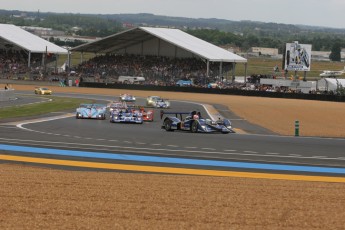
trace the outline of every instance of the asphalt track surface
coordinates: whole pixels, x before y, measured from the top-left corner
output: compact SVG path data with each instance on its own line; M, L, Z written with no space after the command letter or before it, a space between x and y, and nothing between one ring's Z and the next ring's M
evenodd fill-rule
M251 134L212 134L192 133L183 131L167 132L161 128L162 122L159 116L159 110L155 109L154 121L141 124L113 124L108 120L76 119L72 110L67 113L58 113L50 114L46 117L35 120L1 123L0 148L0 162L24 162L36 165L45 165L72 170L133 171L143 172L224 176L229 175L255 177L266 177L262 175L281 175L277 178L296 179L299 175L308 176L301 180L323 180L318 177L336 178L343 181L345 174L345 139L283 136L276 135L265 129L251 124L237 117L221 105L214 105L222 116L232 118L234 127L239 127ZM184 111L199 110L204 116L208 116L203 105L187 102L172 101L170 111ZM105 102L116 99L110 96L66 94L60 93L55 96L64 96L90 98L100 102ZM38 96L33 99L19 99L24 97L19 95L16 103L29 103L42 101L42 97ZM144 104L145 99L139 98L136 104Z

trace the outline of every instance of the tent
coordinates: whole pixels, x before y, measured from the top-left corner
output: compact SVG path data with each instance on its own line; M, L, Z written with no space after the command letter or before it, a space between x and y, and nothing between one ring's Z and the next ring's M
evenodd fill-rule
M329 78L323 78L319 80L317 85L318 85L317 87L319 91L335 91L339 88L337 87L341 87L345 88L345 79Z
M25 50L32 53L44 53L49 52L47 53L62 54L68 54L67 50L52 43L29 32L14 25L8 24L0 24L0 49L6 49L11 48L15 50Z
M207 42L188 34L178 29L159 28L139 27L118 33L96 41L81 45L70 50L72 51L102 53L126 53L142 55L153 55L173 57L192 57L197 56L213 62L227 62L244 63L248 61L240 56Z
M42 55L47 53L54 54L68 54L69 51L50 42L14 25L8 24L0 24L0 49L8 50L9 49L18 51L23 50L28 53L28 66L30 67L30 61L32 53L41 53Z
M93 42L88 43L72 48L71 51L83 52L102 53L133 54L138 55L153 55L170 57L175 58L179 58L198 57L204 60L207 65L207 77L209 72L209 62L219 62L221 71L223 62L236 64L234 63L247 63L247 59L200 39L182 31L177 29L142 27L138 27L115 34Z

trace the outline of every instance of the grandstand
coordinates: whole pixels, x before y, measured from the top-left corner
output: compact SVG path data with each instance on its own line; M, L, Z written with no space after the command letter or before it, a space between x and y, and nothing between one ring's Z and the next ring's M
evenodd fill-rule
M229 62L234 76L235 66L238 63L247 63L246 59L233 53L195 37L177 29L160 28L142 27L138 27L106 37L102 39L81 45L71 49L72 52L76 51L83 53L93 53L106 55L114 55L151 56L162 57L172 59L190 59L192 58L201 60L204 64L205 68L205 76L210 76L210 67L211 63L218 63L220 76L223 76L223 64L229 66Z
M59 54L68 54L67 50L56 45L48 41L30 33L19 27L13 25L7 24L0 24L0 52L1 56L0 61L0 70L2 74L9 73L10 75L14 73L17 74L25 73L35 71L45 65L47 61L52 60L52 57L58 57Z

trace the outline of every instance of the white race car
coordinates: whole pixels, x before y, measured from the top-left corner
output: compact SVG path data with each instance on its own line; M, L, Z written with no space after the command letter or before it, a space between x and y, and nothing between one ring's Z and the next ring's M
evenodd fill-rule
M122 94L120 95L120 99L121 101L130 102L135 102L136 100L136 99L133 95L129 94Z
M149 96L148 98L147 96L146 104L147 106L151 106L157 108L170 108L170 101L166 99L164 99L158 96Z

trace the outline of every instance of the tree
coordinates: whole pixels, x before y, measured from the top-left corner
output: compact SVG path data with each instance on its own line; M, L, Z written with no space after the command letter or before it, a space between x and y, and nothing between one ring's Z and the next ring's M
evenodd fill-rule
M339 42L335 42L332 47L331 52L331 54L329 56L330 60L333 61L341 61L341 46Z

